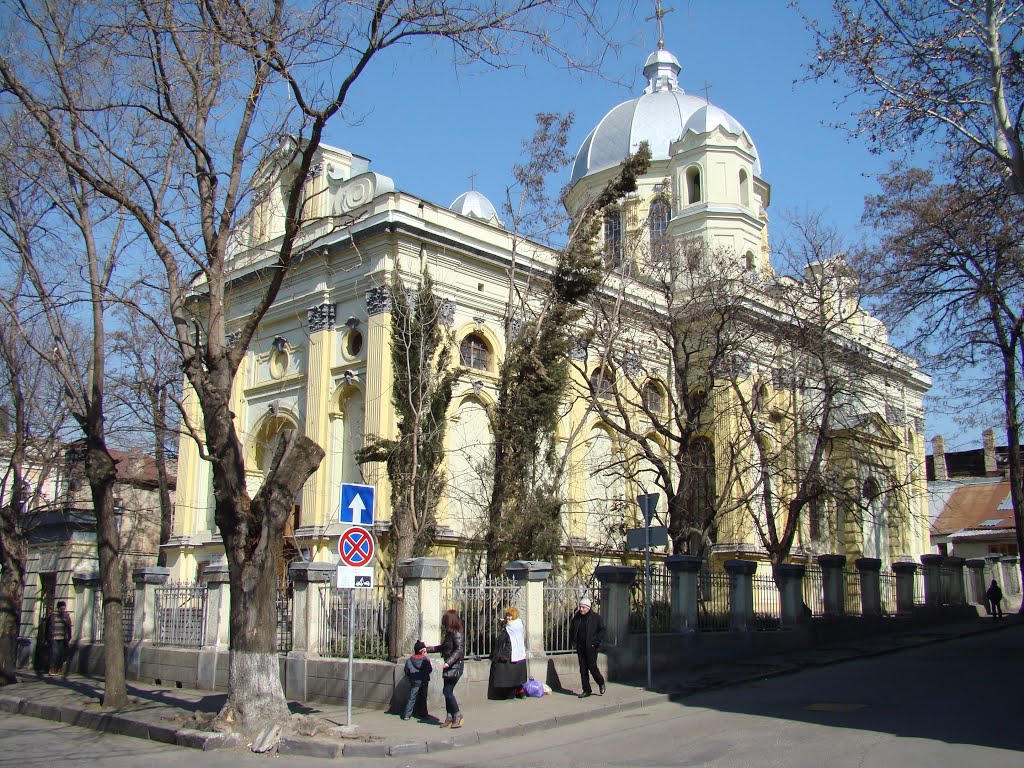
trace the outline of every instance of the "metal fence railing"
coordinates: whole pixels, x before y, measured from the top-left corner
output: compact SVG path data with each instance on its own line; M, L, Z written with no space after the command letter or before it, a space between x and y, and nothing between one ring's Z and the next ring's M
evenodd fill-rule
M510 606L519 606L521 614L523 607L520 603L521 591L518 583L509 578L491 578L493 579L447 581L442 586L442 605L444 609L453 608L458 612L464 624L465 653L467 658L480 658L488 656L501 625L504 612Z
M698 575L698 629L705 631L724 631L729 629L729 578L728 573L703 569Z
M845 570L843 573L843 580L844 612L848 615L857 616L862 614L862 593L860 575L859 571L855 570Z
M276 610L276 627L277 649L279 653L289 653L292 649L294 606L294 591L290 585L277 591L275 606Z
M880 583L880 595L881 609L883 614L889 616L894 616L898 614L896 578L895 574L891 571L887 572L883 570L879 573Z
M752 580L754 621L753 629L763 631L776 630L781 628L781 597L773 576L753 575Z
M824 593L822 572L819 565L807 565L803 582L803 594L804 604L812 617L819 617L824 615Z
M918 606L922 606L926 604L924 582L924 575L921 570L917 570L914 574L914 604Z
M651 563L651 632L668 632L671 628L671 575L664 563ZM646 632L645 577L644 568L640 567L636 579L630 591L629 632Z
M207 588L205 584L191 583L170 583L159 586L155 589L155 604L156 622L155 645L188 648L202 648L205 633L207 598Z
M321 606L318 651L321 656L336 658L347 657L350 621L354 629L353 656L362 659L388 659L387 634L389 605L386 585L378 585L369 589L339 589L333 585L320 585L319 590Z
M571 619L578 607L579 601L585 597L591 600L593 610L600 612L600 590L593 582L589 583L580 581L568 582L553 581L549 579L543 588L544 612L544 652L548 654L568 653L575 651L575 644L569 633Z
M130 642L133 635L134 619L135 592L132 585L126 584L122 593L122 633L123 639L126 644ZM101 589L96 588L93 592L93 634L95 642L102 642L105 623L105 618L103 608L103 598Z

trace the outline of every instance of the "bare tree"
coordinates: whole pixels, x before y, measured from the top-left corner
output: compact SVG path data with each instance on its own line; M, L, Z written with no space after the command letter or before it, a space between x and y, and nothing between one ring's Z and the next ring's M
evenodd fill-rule
M45 491L53 485L57 467L63 458L63 442L59 439L67 417L60 393L50 369L21 336L24 326L6 316L6 308L0 308L0 408L4 422L0 435L3 469L0 479L0 593L0 685L17 682L15 670L18 637L22 619L22 608L29 538L45 513L53 512L54 498ZM2 307L9 306L17 293L18 280L12 280L13 288ZM29 332L46 334L37 324L26 328Z
M739 491L736 474L747 439L726 429L730 421L721 393L727 393L742 351L746 351L742 311L750 276L730 253L713 252L702 242L638 242L624 268L612 274L604 300L594 301L591 308L593 346L600 351L596 358L577 362L577 379L587 382L589 403L604 425L624 441L626 453L616 467L604 468L646 490L651 484L666 494L666 520L673 553L706 556L709 547L716 542L719 518L740 508L748 501Z
M880 234L878 245L862 252L858 259L887 317L909 329L911 347L941 372L973 368L981 371L969 393L972 400L993 399L1005 416L1009 474L1018 548L1024 552L1024 497L1021 452L1022 371L1024 367L1024 250L1024 214L988 166L991 159L962 167L957 183L939 183L928 170L896 170L881 179L882 193L868 199L864 220Z
M778 274L766 279L748 318L748 359L758 361L749 374L732 382L734 399L741 426L752 437L745 475L752 494L749 518L758 539L774 566L787 561L802 531L809 545L820 539L827 550L854 546L866 555L884 558L908 543L898 537L912 523L911 494L913 467L909 464L905 433L892 429L906 422L902 403L891 404L888 390L902 374L891 366L884 327L863 310L858 278L845 259L843 244L835 230L822 224L819 216L812 215L791 220L795 235L776 250ZM905 358L901 362L913 371L913 362Z
M1024 191L1024 146L1021 135L1024 107L1023 4L1018 0L833 0L831 18L818 20L808 12L803 15L816 41L813 61L808 66L812 78L838 82L847 87L850 100L857 105L856 121L848 128L852 136L865 137L877 149L899 149L913 143L937 140L947 145L958 158L979 152L992 158L995 175L1005 178L1018 198Z
M14 114L4 122L4 178L0 185L0 232L23 296L0 296L9 321L15 324L23 341L49 366L61 384L67 405L84 438L83 458L96 520L96 540L104 603L104 660L106 667L105 706L118 707L126 702L123 641L121 630L123 570L113 492L117 466L109 451L105 390L107 361L106 338L107 314L113 303L112 277L127 240L117 206L102 198L33 140L39 137L34 125ZM38 325L47 327L46 339L40 337ZM76 130L71 138L82 138Z
M273 625L275 563L293 496L322 461L323 449L291 430L284 432L260 490L251 498L246 490L243 451L229 407L235 374L252 337L304 247L306 182L328 121L351 108L350 91L372 60L389 47L421 41L449 42L456 61L501 66L523 45L581 66L586 65L558 47L552 29L578 22L588 43L606 40L596 3L553 0L475 0L463 4L404 2L289 4L285 2L148 2L129 0L102 7L83 1L13 0L4 4L10 27L26 44L0 57L0 82L41 127L53 149L86 183L120 205L133 217L165 270L169 305L188 383L203 408L202 436L212 467L216 521L227 551L231 592L231 692L221 720L247 732L288 715L279 679ZM275 189L277 231L270 242L249 241L238 229L252 198L245 180L259 167L256 179ZM227 278L242 264L260 264L261 292L244 311L236 342L229 346L224 332L232 305L226 294ZM76 144L70 126L88 125L87 138ZM252 248L241 262L231 261L239 245ZM127 185L116 182L123 173L132 179ZM590 51L600 59L604 44Z

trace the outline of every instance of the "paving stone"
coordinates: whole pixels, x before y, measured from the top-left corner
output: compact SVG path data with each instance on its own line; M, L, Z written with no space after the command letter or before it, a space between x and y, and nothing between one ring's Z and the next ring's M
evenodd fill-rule
M206 741L215 734L209 732L190 729L178 729L176 732L176 739L175 743L179 746L197 749L204 749Z
M119 735L145 739L149 739L149 729L146 723L126 717L114 715L109 718L109 726L110 732Z
M453 739L448 739L426 742L427 751L430 753L450 750L456 748L455 740Z
M0 696L0 711L14 714L18 713L21 703L21 699L19 698L7 696Z
M148 724L148 739L167 744L176 744L176 730L172 727L152 724Z

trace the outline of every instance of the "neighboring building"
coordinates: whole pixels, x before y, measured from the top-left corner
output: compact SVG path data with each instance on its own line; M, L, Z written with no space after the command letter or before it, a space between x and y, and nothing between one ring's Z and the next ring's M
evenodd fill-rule
M367 434L393 438L397 423L390 400L391 381L389 281L396 271L411 285L429 268L467 374L452 400L447 438L449 493L440 510L436 552L452 559L457 574L474 572L474 543L479 541L486 484L479 469L489 458L488 407L495 402L498 371L506 349L503 327L512 263L516 263L516 290L529 296L531 282L550 274L557 254L538 244L514 238L483 194L470 190L447 208L400 191L391 179L370 170L369 159L325 145L306 182L308 226L297 249L305 255L291 271L240 364L231 408L245 449L251 491L261 483L270 441L282 429L299 429L326 449L327 456L298 498L281 563L300 557L328 562L337 560L339 485L346 481L376 485L380 534L386 536L389 508L385 471L379 466L360 467L353 458ZM643 268L625 255L624 243L640 237L655 258L663 244L698 238L745 270L751 296L757 295L760 276L770 274L767 209L771 198L756 147L744 127L726 112L681 90L677 58L660 48L646 60L644 94L613 108L584 141L572 169L567 206L573 212L613 176L625 156L646 139L654 157L638 188L605 223L603 237L610 266L624 275ZM814 515L800 529L796 557L830 550L891 560L917 556L928 550L922 399L930 384L915 362L889 346L885 326L857 306L846 328L830 341L856 351L857 367L849 373L864 383L864 397L840 407L831 429L831 461L871 512L870 519L839 509ZM606 468L624 449L581 396L569 402L554 440L568 453L563 520L565 550L595 558L621 559L621 539L607 533L621 528L638 490ZM190 580L224 553L214 521L210 467L187 437L180 447L179 489L174 535L168 549L174 579ZM280 178L290 170L269 166L257 182L256 202L247 231L238 236L229 289L228 329L237 328L262 288L261 271L270 264L282 230ZM785 422L787 397L806 397L802 381L778 364L782 338L772 338L770 323L757 331L764 340L763 355L743 362L765 373L765 423ZM716 558L762 555L746 509L730 512L711 551ZM720 468L735 421L722 420L704 437ZM652 370L665 361L642 358L648 348L639 342L632 352L641 368ZM760 296L749 307L760 318L771 317L772 297ZM655 400L671 393L652 374L650 393ZM837 262L811 265L807 280L836 266ZM614 372L596 368L588 374L614 384ZM577 394L590 391L585 376L576 377ZM587 348L573 353L579 366L587 365ZM192 423L202 423L192 396Z
M944 449L944 439L940 436L933 437L933 453L927 457L927 470L930 512L932 522L931 543L934 552L966 558L980 558L988 555L1015 556L1019 554L1008 477L1006 446L996 446L994 429L984 431L982 448L947 453Z
M95 522L90 489L84 473L84 457L73 443L64 450L63 459L48 470L48 475L42 483L30 532L20 635L23 639L22 660L32 657L45 618L58 600L65 600L71 608L75 605L74 575L98 575L98 558L95 534ZM125 583L129 585L132 568L157 564L159 554L161 513L158 476L154 459L141 453L110 450L111 455L117 464L117 479L113 491L122 551ZM175 481L173 464L169 469L172 501Z

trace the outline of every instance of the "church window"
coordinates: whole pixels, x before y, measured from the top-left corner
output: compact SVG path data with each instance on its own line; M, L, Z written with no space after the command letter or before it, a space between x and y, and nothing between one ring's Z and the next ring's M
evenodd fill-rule
M460 354L461 364L466 367L481 370L489 370L490 362L490 351L486 343L482 337L476 334L468 334L462 342L460 348Z
M609 400L613 398L615 394L615 386L614 379L608 371L603 369L597 369L591 374L590 381L591 390L595 397L604 400Z
M651 413L658 414L662 413L664 405L664 397L660 387L655 382L648 382L645 386L643 391L644 403L645 408Z
M750 202L749 179L746 171L741 169L739 172L739 182L740 204L744 207L749 207Z
M618 209L612 209L605 214L604 225L604 237L606 261L613 266L618 265L622 259L622 230L620 213Z
M696 167L690 167L686 173L686 182L688 203L693 204L702 201L702 191L701 184L700 169Z
M652 202L649 212L649 225L651 256L653 261L664 261L668 254L668 239L666 234L670 215L670 206L664 198L659 197Z

